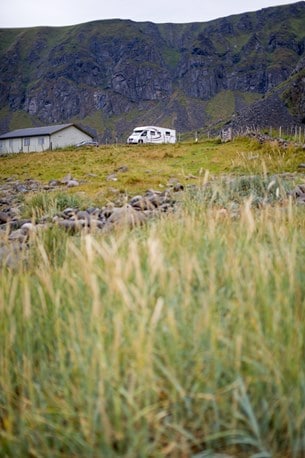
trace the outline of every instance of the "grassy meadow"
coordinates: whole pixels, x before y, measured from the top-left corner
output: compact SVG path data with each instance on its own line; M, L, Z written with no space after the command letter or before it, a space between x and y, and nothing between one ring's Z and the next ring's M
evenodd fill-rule
M150 221L146 226L129 230L123 228L112 233L85 233L70 237L55 226L31 236L28 258L14 269L2 269L0 277L0 457L46 457L211 458L215 457L300 458L305 455L305 206L297 206L285 192L297 182L305 183L304 173L294 174L292 183L285 176L286 171L293 174L305 156L304 149L281 150L276 143L260 145L253 140L240 139L223 145L215 141L154 147L107 146L91 150L70 150L39 154L25 154L0 158L1 178L37 179L44 182L61 178L68 173L83 181L80 187L66 191L77 198L95 203L109 202L113 186L118 192L133 195L149 188L162 190L173 176L187 187L175 212ZM119 181L109 183L105 177L124 164L129 169L117 175ZM25 211L36 196L24 196Z

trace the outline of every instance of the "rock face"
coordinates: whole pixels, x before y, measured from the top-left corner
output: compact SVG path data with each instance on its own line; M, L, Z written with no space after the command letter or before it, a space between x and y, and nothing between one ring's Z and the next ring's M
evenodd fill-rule
M137 23L127 20L115 20L101 21L61 28L41 27L29 29L0 29L0 104L7 109L0 119L0 132L8 130L12 121L16 126L16 116L22 112L28 116L28 122L35 125L67 122L76 118L87 127L91 127L101 140L126 135L135 124L165 124L183 131L195 129L220 121L213 111L213 99L224 92L232 94L232 111L249 106L249 100L257 99L268 93L287 80L294 70L299 75L305 48L305 1L294 4L276 7L216 20L206 23L172 24ZM294 78L295 86L282 100L285 113L292 116L292 121L303 122L300 112L304 111L303 89L304 77Z
M266 96L254 103L249 107L245 107L241 112L234 115L232 121L232 126L235 130L242 129L246 127L264 127L271 126L275 127L299 125L300 126L305 124L305 58L303 57L292 72L289 78L278 87L274 88L271 92L266 94Z

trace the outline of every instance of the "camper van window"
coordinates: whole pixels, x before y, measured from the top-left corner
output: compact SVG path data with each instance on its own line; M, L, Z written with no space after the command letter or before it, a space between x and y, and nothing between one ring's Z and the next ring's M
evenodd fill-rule
M169 135L170 135L170 132L169 131L165 131L167 132L164 134Z
M155 134L155 131L150 131L151 136L155 136L156 132Z
M142 130L137 129L133 131L135 132L134 133L138 134L142 133Z
M143 136L147 136L147 131L145 131L140 135Z

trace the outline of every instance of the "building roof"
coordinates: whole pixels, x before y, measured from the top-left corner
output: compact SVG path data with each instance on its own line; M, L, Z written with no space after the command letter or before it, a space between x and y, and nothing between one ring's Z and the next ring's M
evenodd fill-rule
M0 140L5 139L9 139L23 137L30 137L37 136L50 135L71 126L74 126L83 132L92 137L92 135L73 123L56 125L47 126L30 128L18 129L4 134L0 136Z

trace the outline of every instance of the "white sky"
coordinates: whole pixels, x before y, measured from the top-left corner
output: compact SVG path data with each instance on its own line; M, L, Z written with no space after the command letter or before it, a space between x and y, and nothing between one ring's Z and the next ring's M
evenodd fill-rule
M294 3L296 1L282 0L207 0L153 0L149 1L137 0L0 0L0 27L27 27L43 25L58 26L75 24L98 20L114 18L129 19L136 21L150 21L159 23L170 22L180 23L197 21L202 22L217 18L248 11L254 11L266 7Z

